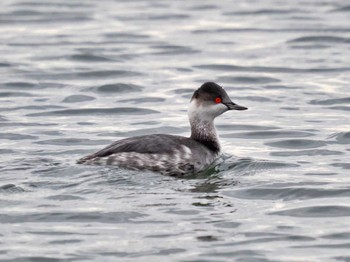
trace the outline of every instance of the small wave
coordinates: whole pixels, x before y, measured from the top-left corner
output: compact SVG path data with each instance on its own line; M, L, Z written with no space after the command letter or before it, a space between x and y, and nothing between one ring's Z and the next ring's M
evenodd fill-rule
M14 7L18 6L23 7L50 7L63 8L61 7L70 8L76 8L80 9L83 7L90 7L94 6L92 4L84 3L60 2L51 2L41 1L43 2L37 1L38 2L30 1L21 1L17 2L11 3L11 6L15 6Z
M206 4L204 3L202 4L201 4L190 7L191 10L199 10L197 11L204 10L210 10L217 9L218 7L218 6L210 4Z
M152 46L152 48L158 50L162 50L152 54L159 55L175 55L188 54L192 54L200 52L200 51L187 46L168 45L154 45L156 46Z
M332 135L329 137L330 139L334 138L337 140L335 141L334 142L334 143L341 144L350 144L350 132L339 132L341 133L336 133Z
M62 23L79 22L88 21L92 19L92 17L88 16L84 13L76 12L59 12L55 11L57 12L50 12L42 13L38 15L34 16L26 15L28 16L23 16L19 14L14 14L10 13L3 15L0 19L0 23L7 24L34 24L39 23L37 24L50 23Z
M217 125L218 129L226 130L230 131L235 130L249 130L247 131L255 130L253 131L262 130L269 130L280 129L279 127L273 126L254 125L248 125L250 124L245 125L241 124L219 124Z
M336 205L326 205L324 206L315 206L296 208L273 212L269 213L271 215L289 216L294 217L339 217L350 216L350 207L346 206Z
M230 138L237 138L256 139L277 138L282 138L287 137L285 138L294 137L307 137L314 136L314 134L309 132L299 131L284 131L280 130L282 131L258 131L241 133L237 133L227 134L221 135L221 137Z
M16 184L8 184L0 186L0 193L16 193L25 192L25 190L24 189L20 187L15 185Z
M217 172L223 172L228 171L232 172L236 175L251 175L273 169L296 167L299 165L294 164L274 161L262 160L256 160L248 158L236 158L232 156L224 156L224 161L220 162L216 167Z
M193 67L201 69L205 69L221 71L238 72L252 72L275 73L320 73L343 72L350 71L350 67L338 68L309 68L303 69L299 68L277 67L255 66L240 66L236 65L216 64L205 64L203 65L199 65L193 66Z
M339 167L343 169L350 170L350 163L346 162L339 162L337 163L333 163L329 165L336 167Z
M158 97L144 97L140 98L136 98L121 100L118 101L121 102L130 102L135 104L146 103L147 103L164 102L166 99Z
M190 16L183 14L167 14L165 15L157 15L148 17L147 19L154 20L177 20L181 19L181 20L189 18Z
M145 135L154 134L180 134L187 131L186 130L186 129L178 127L166 126L159 126L161 127L152 128L148 128L138 129L134 131L130 131L124 132L118 131L111 133L107 133L101 134L98 136L103 136L122 137L128 137Z
M171 91L174 92L176 94L193 94L193 89L187 88L179 88Z
M281 157L281 156L285 157L292 156L315 156L320 155L318 156L337 155L343 155L344 153L340 151L330 150L325 149L321 150L316 149L312 150L307 150L289 151L283 151L271 152L270 155L273 156L277 156Z
M57 212L53 213L47 212L37 213L31 213L27 212L22 214L18 213L14 215L8 214L0 214L0 223L7 224L30 223L36 223L45 221L46 223L51 222L75 222L79 223L84 222L112 223L131 223L131 220L144 217L147 215L136 212L96 212L92 211L90 212Z
M263 102L281 102L278 100L260 96L243 96L242 97L238 97L236 98L246 100L250 101Z
M120 70L91 70L93 71L89 71L70 73L58 73L52 74L48 73L36 74L31 74L30 76L34 78L41 78L48 79L59 80L66 79L64 80L81 79L96 79L101 78L105 79L124 77L139 76L143 75L141 73L132 71Z
M349 104L350 102L350 97L347 97L343 98L336 98L332 99L318 100L311 100L309 103L313 105L328 105L345 104Z
M33 95L29 93L23 92L0 92L0 97L32 97Z
M222 14L228 16L232 16L254 15L284 15L296 12L300 12L302 10L294 9L259 9L261 10L244 11L226 12Z
M321 237L321 238L328 239L341 239L346 240L350 239L350 232L342 232L340 233L336 233L326 234L322 236Z
M2 63L4 62L0 63L0 67L11 67L11 64L7 63Z
M115 38L119 40L121 39L124 40L144 40L148 38L150 38L150 36L145 34L127 33L121 32L110 32L112 33L108 33L104 34L105 37L110 38Z
M143 87L137 85L131 84L119 83L115 83L117 84L109 84L103 85L94 89L98 92L105 93L117 93L136 92L141 92L143 89Z
M85 198L73 195L63 194L59 194L61 195L54 195L46 197L46 199L53 200L63 201L80 200L85 200Z
M6 155L13 154L16 152L14 150L8 149L0 149L0 154L5 154ZM1 166L0 168L1 170Z
M93 71L76 73L77 76L82 77L94 78L107 77L121 77L134 76L138 76L142 74L140 73L131 71L117 70L95 70L97 71Z
M91 101L97 99L91 96L83 95L72 95L70 96L65 97L62 101L64 103L75 103Z
M77 54L67 57L71 60L85 62L109 62L113 60L108 58L101 56L90 54Z
M35 144L50 145L68 146L85 145L101 145L111 142L108 140L93 140L89 139L69 138L60 138L58 139L53 139L36 141Z
M159 113L159 111L148 109L142 108L138 108L120 107L118 108L99 108L77 109L73 109L61 110L45 112L35 113L25 115L28 116L34 117L41 116L60 116L79 115L83 115L81 116L88 115L122 115L134 115L132 114L141 115Z
M346 111L350 111L350 106L332 106L334 107L329 107L329 109L337 110Z
M222 77L218 77L217 80L219 82L237 83L252 84L260 84L273 83L280 82L280 80L275 78L268 77L252 76L240 76L236 77L226 76L220 76Z
M263 88L265 89L269 89L274 90L272 89L280 90L284 90L289 89L294 90L301 89L304 87L295 86L279 85L264 85Z
M51 105L47 105L39 106L35 105L31 105L29 106L22 106L10 108L0 108L0 111L7 111L5 112L11 111L15 111L22 110L26 111L33 110L39 110L56 109L61 109L66 107L61 106Z
M350 5L348 5L346 6L340 7L331 11L335 12L350 12Z
M286 140L282 140L274 142L271 142L265 143L266 145L279 148L299 149L301 149L316 148L325 146L327 144L323 141L319 140L299 139L290 139Z
M7 118L1 115L0 116L0 122L4 122L9 121Z
M238 189L227 192L227 194L236 198L247 199L273 200L283 200L287 201L296 200L302 200L320 198L327 198L348 197L350 196L350 192L349 188L343 189L330 189L320 188L302 187L300 184L300 187L280 187L276 188L272 186L264 185L264 186L252 188L242 189Z
M209 34L240 33L244 32L249 33L259 32L262 33L287 33L285 32L293 33L291 32L298 33L306 33L304 32L315 33L326 32L333 33L337 32L342 33L340 32L349 33L350 29L346 27L330 27L320 29L319 27L307 27L296 27L292 28L288 27L282 28L267 28L245 27L226 28L212 29L196 29L191 31L191 33L196 34ZM300 17L293 17L296 19L310 20L309 17L305 17L298 16Z
M12 133L0 133L0 139L9 140L24 140L29 139L31 140L36 139L39 137L29 135L25 135Z
M289 43L305 43L311 42L330 43L350 43L350 38L341 37L329 36L308 36L304 37L301 37L286 41Z
M3 84L5 85L3 86L8 87L12 89L32 89L37 87L38 86L34 84L29 82L8 82Z

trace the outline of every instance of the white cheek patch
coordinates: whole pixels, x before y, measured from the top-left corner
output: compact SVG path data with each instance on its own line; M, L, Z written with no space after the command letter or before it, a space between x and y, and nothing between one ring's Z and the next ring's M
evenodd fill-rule
M198 118L204 121L213 121L215 117L216 117L227 111L228 109L225 105L221 103L217 104L200 104L196 102L198 101L192 100L190 104L188 112L190 120L191 119Z
M228 110L227 106L223 105L225 104L219 103L220 104L215 104L208 106L207 105L208 111L212 112L212 115L213 113L214 117L216 117L220 115Z

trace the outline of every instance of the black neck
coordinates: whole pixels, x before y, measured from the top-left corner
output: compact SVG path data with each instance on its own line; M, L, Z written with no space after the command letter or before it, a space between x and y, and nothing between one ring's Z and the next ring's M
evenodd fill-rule
M191 138L200 143L210 150L211 151L215 153L219 153L220 151L220 147L217 141L213 140L209 140L194 138L191 135Z
M217 136L215 127L214 126L213 120L209 119L210 120L203 120L199 117L195 116L194 117L190 117L191 131L191 138L200 143L210 150L211 151L215 153L219 153L220 151L220 147L219 140Z

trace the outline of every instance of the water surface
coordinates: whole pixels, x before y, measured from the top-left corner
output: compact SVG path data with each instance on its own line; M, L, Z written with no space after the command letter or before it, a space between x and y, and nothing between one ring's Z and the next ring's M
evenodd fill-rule
M84 1L2 0L0 6L0 208L0 260L7 261L156 261L350 261L350 143L349 92L350 10L345 1L204 1ZM248 111L226 113L216 121L225 155L203 174L178 179L145 172L126 171L115 167L86 166L76 165L76 159L101 148L115 140L130 136L157 133L190 135L186 111L191 93L205 81L215 81L224 86L234 101L248 107Z

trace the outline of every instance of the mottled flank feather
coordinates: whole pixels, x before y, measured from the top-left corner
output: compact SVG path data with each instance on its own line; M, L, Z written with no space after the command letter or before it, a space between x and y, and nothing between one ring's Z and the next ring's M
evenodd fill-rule
M143 170L148 170L158 172L162 174L174 176L181 176L186 174L198 172L211 163L214 159L209 149L200 143L192 139L178 136L164 135L153 135L141 136L120 140L105 148L93 154L80 159L77 163L81 164L114 165L130 169Z

